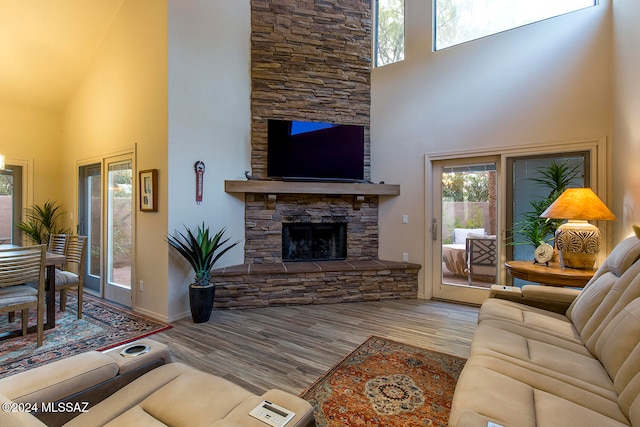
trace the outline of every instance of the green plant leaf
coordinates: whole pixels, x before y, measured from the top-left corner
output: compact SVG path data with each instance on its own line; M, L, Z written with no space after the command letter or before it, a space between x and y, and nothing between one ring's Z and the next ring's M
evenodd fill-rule
M217 261L226 253L240 242L239 240L229 244L229 238L222 240L226 229L224 228L211 237L210 236L209 228L203 222L197 229L195 233L185 225L186 234L177 231L178 237L167 235L167 241L170 246L177 250L190 265L195 272L194 283L201 286L206 286L209 282L210 273Z

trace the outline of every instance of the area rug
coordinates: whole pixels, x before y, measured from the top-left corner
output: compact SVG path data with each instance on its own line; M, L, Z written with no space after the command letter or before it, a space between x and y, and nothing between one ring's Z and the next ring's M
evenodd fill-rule
M77 293L67 292L67 308L65 312L58 311L59 304L56 300L56 327L45 331L43 346L36 348L36 333L0 341L0 378L42 365L55 360L90 350L105 350L171 328L171 326L137 314L131 311L106 302L98 298L85 294L83 301L83 319L77 319ZM9 323L7 314L0 316L0 331L20 330L21 326L20 316L17 312L15 323ZM35 324L35 310L30 310L32 315L29 325Z
M447 426L455 386L466 359L429 350L373 336L326 373L300 396L313 405L316 423L318 427L377 426L393 427L428 426Z

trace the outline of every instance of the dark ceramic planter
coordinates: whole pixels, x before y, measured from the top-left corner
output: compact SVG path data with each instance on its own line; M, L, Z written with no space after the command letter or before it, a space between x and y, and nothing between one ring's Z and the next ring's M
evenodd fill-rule
M210 318L213 307L215 292L215 286L203 287L195 287L192 285L189 286L189 298L192 317L194 323L202 323L207 322Z

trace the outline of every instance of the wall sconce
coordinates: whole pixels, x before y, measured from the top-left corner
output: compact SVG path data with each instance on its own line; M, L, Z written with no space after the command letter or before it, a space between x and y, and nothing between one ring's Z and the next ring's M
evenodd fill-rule
M564 191L539 217L557 219L567 219L567 222L558 227L555 236L555 242L560 254L561 263L563 267L582 269L588 269L593 268L600 248L600 231L596 226L586 221L593 220L616 220L615 216L590 188L571 188Z
M0 170L4 170L5 168L5 156L4 154L0 154Z

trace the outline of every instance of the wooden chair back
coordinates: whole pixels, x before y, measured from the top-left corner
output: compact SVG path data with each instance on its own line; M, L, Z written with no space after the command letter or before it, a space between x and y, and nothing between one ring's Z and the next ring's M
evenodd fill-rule
M47 246L45 245L38 245L40 246L19 247L0 249L0 287L20 285L32 282L41 283L44 290L44 274Z
M66 311L66 292L68 289L77 288L78 294L78 319L82 318L83 291L84 277L84 269L87 241L87 236L67 235L66 254L66 262L64 271L56 271L56 289L60 291L60 311Z
M77 269L79 273L83 267L86 250L87 236L69 235L67 238L66 250L65 254L67 263L73 263L78 265Z
M67 234L50 234L49 239L48 248L48 252L63 255L65 254L67 243Z
M44 324L45 272L47 245L38 245L40 246L0 248L0 287L7 290L0 293L0 312L12 313L19 310L22 312L22 334L26 336L29 310L34 307L37 309L37 346L41 347L44 337ZM36 290L27 285L31 283L36 283ZM2 300L3 294L7 298Z

